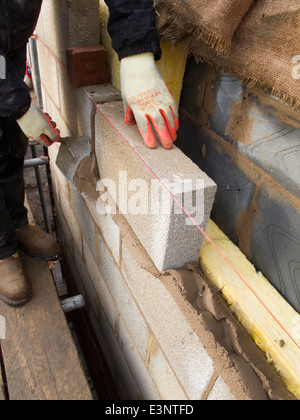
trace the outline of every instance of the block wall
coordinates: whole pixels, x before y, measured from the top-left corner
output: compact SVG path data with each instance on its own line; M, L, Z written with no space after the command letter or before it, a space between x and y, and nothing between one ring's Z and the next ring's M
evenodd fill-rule
M196 311L185 302L179 290L170 291L171 277L160 272L146 251L141 240L134 231L125 217L97 213L95 198L87 193L83 194L71 179L64 176L55 164L60 146L54 145L49 149L59 234L63 250L63 255L81 292L86 300L88 313L122 399L171 400L222 400L251 399L247 387L239 382L239 372L216 352L217 344L211 336L209 350L203 341L203 330ZM119 92L111 86L93 87L73 89L68 82L65 69L65 51L67 47L85 43L92 44L100 41L99 8L98 1L81 2L75 1L45 0L37 31L40 41L37 41L42 84L44 108L57 123L63 137L70 136L86 136L96 143L101 131L95 130L96 122L105 117L109 122L109 115L104 113L109 104L116 103L119 110L121 100ZM90 144L86 143L81 157L89 157ZM84 40L79 36L80 32L85 33ZM120 136L117 131L108 135ZM89 16L83 21L82 16Z

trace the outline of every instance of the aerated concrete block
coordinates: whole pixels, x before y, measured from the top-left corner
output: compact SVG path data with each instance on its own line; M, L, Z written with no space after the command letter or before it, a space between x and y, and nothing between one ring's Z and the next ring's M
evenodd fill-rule
M99 193L102 197L106 187L158 269L161 271L169 269L182 267L185 263L198 260L203 237L199 228L195 225L194 221L205 231L216 194L216 184L176 147L170 151L164 149L160 146L155 150L147 149L136 126L128 126L124 124L124 110L122 102L113 102L98 106L99 112L96 117L96 151L99 170L102 182L98 185ZM114 212L113 203L110 203L110 211Z

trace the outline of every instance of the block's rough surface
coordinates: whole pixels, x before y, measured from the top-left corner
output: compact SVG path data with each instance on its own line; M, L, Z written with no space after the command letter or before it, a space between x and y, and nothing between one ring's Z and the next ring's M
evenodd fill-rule
M202 233L182 209L182 205L204 231L208 222L216 191L216 187L213 181L176 147L171 152L160 147L156 150L149 150L144 144L136 126L126 126L123 122L123 104L119 102L100 105L96 120L96 152L100 176L103 181L113 182L115 201L157 267L161 271L171 268L179 268L188 262L197 261L203 238Z

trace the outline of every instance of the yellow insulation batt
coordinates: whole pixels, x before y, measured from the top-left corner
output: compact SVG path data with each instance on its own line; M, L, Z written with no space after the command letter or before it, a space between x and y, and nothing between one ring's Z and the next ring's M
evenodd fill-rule
M268 361L275 367L289 390L300 400L300 316L275 289L262 274L257 271L244 255L212 221L210 220L206 233L222 254L229 261L239 274L234 271L210 242L206 238L200 253L200 263L205 274L212 283L221 290L224 297L228 302L235 316L251 336L257 345L266 353Z

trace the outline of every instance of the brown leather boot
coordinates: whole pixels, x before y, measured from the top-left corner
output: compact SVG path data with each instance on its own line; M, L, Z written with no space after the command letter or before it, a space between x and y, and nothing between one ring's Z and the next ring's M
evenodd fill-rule
M36 227L31 225L27 225L26 227L16 230L18 242L19 249L27 255L36 258L48 260L57 260L59 253L59 248L57 243L52 236L48 234L40 229Z
M16 307L20 307L26 304L30 299L32 295L32 291L31 286L23 270L21 261L19 257L18 252L11 257L7 259L0 261L0 299L4 302L10 306Z

